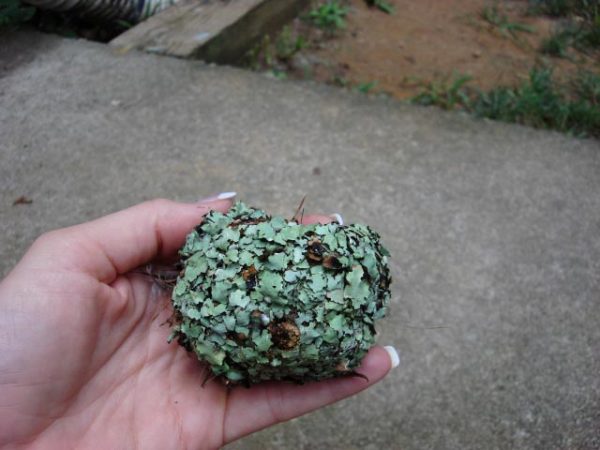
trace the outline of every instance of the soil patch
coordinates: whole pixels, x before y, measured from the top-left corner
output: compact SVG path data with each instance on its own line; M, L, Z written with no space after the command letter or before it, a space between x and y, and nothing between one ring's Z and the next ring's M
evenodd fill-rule
M351 86L374 84L374 91L384 91L400 99L407 99L419 93L424 85L431 82L449 82L459 75L470 75L469 87L487 90L501 85L514 86L526 79L532 67L542 64L554 67L555 78L568 80L578 69L599 70L597 55L576 53L569 58L548 57L539 52L540 45L560 24L560 20L528 14L528 1L492 2L488 0L391 0L396 10L392 16L377 9L368 7L364 0L351 0L345 28L331 35L321 31L309 30L305 20L297 19L292 26L292 33L308 36L309 45L289 58L286 69L289 76L296 78L310 78L325 82ZM488 18L483 17L487 7Z

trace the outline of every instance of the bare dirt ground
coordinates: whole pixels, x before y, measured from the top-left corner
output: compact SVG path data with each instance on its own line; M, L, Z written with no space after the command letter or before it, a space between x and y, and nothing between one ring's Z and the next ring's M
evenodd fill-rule
M559 25L559 20L527 14L528 1L452 0L390 0L395 7L395 14L389 15L367 6L365 0L351 0L346 27L332 36L322 33L312 37L310 46L295 55L289 62L289 76L300 78L308 77L325 82L355 86L361 83L376 82L374 90L386 92L402 100L414 96L429 82L450 82L458 75L470 75L469 87L487 89L503 85L515 85L526 79L531 68L538 64L552 65L559 79L568 79L570 74L579 68L600 69L599 61L590 55L574 54L569 59L549 57L539 52L540 45ZM493 25L481 15L486 7L490 11L496 5L496 17L507 26ZM296 32L305 32L307 26L298 18L293 26ZM511 24L524 25L531 28L532 32L510 30Z

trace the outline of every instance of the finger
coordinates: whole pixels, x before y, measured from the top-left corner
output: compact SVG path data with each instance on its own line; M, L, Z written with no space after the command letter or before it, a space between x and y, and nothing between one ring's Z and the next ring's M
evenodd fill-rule
M114 278L156 258L165 258L174 255L183 244L186 236L202 219L211 209L225 212L232 205L232 199L216 200L195 204L186 204L160 199L143 203L87 223L47 233L34 247L38 258L41 251L46 258L46 262L62 269L78 271L88 273L109 284Z
M306 215L302 217L301 224L313 224L317 223L324 224L332 222L337 222L341 225L343 225L343 221L342 216L336 213L331 215Z
M397 365L398 360L392 361L391 356L383 347L378 346L371 349L363 361L357 372L367 377L368 380L357 377L336 378L302 385L294 385L282 382L272 382L260 384L249 389L237 388L230 393L224 423L224 437L226 443L261 429L299 416L355 394L380 381L390 370L393 364Z

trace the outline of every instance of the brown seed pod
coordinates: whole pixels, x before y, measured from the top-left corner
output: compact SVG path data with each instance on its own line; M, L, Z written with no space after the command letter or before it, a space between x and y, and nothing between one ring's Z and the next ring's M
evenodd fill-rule
M318 239L314 239L307 245L307 257L310 261L315 262L321 262L326 252L325 248Z
M294 322L289 321L282 321L284 322L273 323L269 326L269 330L273 343L279 348L283 350L290 350L296 347L300 341L300 331Z
M246 287L248 290L252 290L256 285L258 281L256 268L252 265L242 271L242 276L246 283Z
M336 255L328 255L323 258L323 259L322 263L323 267L334 270L338 270L342 268L342 265Z

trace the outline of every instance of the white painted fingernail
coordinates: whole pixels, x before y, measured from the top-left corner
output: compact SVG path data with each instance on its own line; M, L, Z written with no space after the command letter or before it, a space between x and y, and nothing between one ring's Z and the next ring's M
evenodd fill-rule
M218 200L222 200L234 198L237 194L236 192L222 192L224 193L220 193L217 197Z
M338 213L335 213L330 215L330 217L331 217L337 221L339 225L344 225L344 222L342 216Z
M235 197L236 197L237 193L235 192L225 192L205 198L199 200L198 203L204 203L212 201L221 200L231 199Z
M398 367L400 363L400 359L398 353L394 347L392 346L384 346L384 348L388 354L389 357L391 362L392 368L392 369Z

